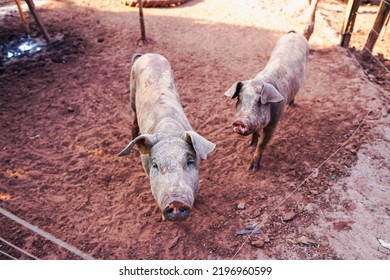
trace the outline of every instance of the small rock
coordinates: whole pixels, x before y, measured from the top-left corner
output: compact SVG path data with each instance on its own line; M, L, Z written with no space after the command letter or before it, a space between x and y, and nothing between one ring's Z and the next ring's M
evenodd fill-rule
M378 240L382 247L383 247L390 250L390 242L387 242L381 239L378 239Z
M349 152L350 150L351 154L356 155L357 154L357 150L355 149L350 149Z
M305 236L300 237L302 238L298 238L299 243L301 243L307 245L313 246L318 248L319 246L315 240L310 239Z
M251 244L253 246L259 248L263 247L264 245L265 244L263 240L255 240L257 241L252 241Z
M237 207L237 209L241 210L245 209L245 203L244 202L240 202Z
M171 242L169 246L169 249L171 249L175 247L178 243L180 239L180 236L178 236L174 238Z
M289 239L287 241L293 244L300 244L314 247L319 248L320 246L316 241L312 240L305 236L301 236L301 237L295 240Z
M319 193L319 191L317 191L319 190L309 189L310 193L314 195L318 195Z
M69 113L71 113L75 112L75 109L71 107L68 107L67 109Z
M291 211L289 212L287 212L282 215L283 222L284 221L289 221L295 218L296 217L296 213L295 213Z
M255 217L259 217L261 214L261 209L257 209L253 211L252 216Z
M313 168L311 166L309 162L305 161L303 161L302 165L305 173L309 173L313 172Z
M272 256L273 258L273 252L270 250L266 250L264 251L265 255L266 255L271 258Z
M270 239L268 235L264 233L263 233L262 237L261 237L265 243L269 243L270 241Z

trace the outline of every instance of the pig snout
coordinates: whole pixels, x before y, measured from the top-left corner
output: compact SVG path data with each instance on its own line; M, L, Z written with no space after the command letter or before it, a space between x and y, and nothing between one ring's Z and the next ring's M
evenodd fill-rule
M189 217L194 201L194 195L193 191L189 189L185 190L186 189L181 189L179 194L177 191L173 192L169 191L165 193L164 198L160 201L159 205L161 210L162 210L163 220L173 221L177 221L184 220Z
M163 215L165 219L171 221L182 220L186 219L189 215L191 210L191 206L183 202L179 201L173 201L167 205L163 211Z
M232 125L233 129L234 132L245 136L251 134L253 130L252 126L246 121L242 120L235 120Z

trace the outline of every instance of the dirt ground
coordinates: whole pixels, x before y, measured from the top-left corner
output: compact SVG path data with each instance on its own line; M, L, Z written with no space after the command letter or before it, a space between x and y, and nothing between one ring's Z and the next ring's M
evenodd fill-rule
M260 172L248 172L247 168L253 151L248 145L250 139L232 134L231 125L235 103L222 95L237 80L251 78L265 66L274 44L282 34L292 29L302 30L305 19L305 1L245 0L241 1L193 0L179 7L144 9L148 44L140 42L138 9L122 5L121 1L85 0L49 0L37 8L55 42L39 53L11 61L3 60L0 66L0 206L41 229L99 259L390 259L390 249L385 246L390 240L390 144L389 73L372 60L364 60L360 52L373 23L377 6L361 6L350 50L337 47L346 4L335 0L321 0L318 6L315 30L310 41L311 48L305 84L296 99L297 106L286 111L263 158ZM129 77L131 57L136 52L157 52L167 57L174 71L175 78L187 116L196 131L218 146L200 166L200 192L190 217L183 222L164 222L153 198L137 152L133 151L130 157L118 158L117 154L130 140L133 114L129 105ZM4 216L0 216L0 237L41 259L80 259L75 255L41 237ZM23 27L16 11L4 14L1 20L0 43L5 44L23 34ZM373 53L390 69L389 31L383 41L379 41ZM30 258L0 241L0 250L18 259ZM248 225L257 225L261 232L250 235L241 234ZM34 36L41 36L31 16L27 14ZM0 254L0 260L9 258Z

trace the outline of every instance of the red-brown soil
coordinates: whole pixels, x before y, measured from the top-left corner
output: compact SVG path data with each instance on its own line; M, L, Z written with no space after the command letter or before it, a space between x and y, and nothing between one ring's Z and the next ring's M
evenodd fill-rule
M389 75L372 61L365 61L366 69L361 68L353 53L359 53L375 18L374 7L362 7L364 16L370 16L351 44L357 50L337 48L345 5L338 1L328 0L319 2L314 33L310 40L311 48L305 85L296 98L297 106L287 110L264 155L261 170L255 173L246 171L254 149L248 146L250 139L233 134L230 125L234 112L234 103L222 95L236 80L251 78L264 67L277 39L289 29L302 29L304 1L244 1L192 0L178 7L162 9L144 9L148 44L140 42L138 9L121 5L121 1L51 0L37 8L55 42L43 52L1 65L0 70L0 206L5 209L98 259L390 259L390 250L382 247L378 239L390 242L390 180ZM132 55L136 52L157 52L167 57L174 71L175 78L187 116L196 131L218 146L200 166L201 189L190 217L183 222L162 222L160 212L153 198L137 152L133 151L130 157L118 158L117 154L130 140L133 113L129 105L129 76ZM0 216L0 237L42 259L75 259L79 257L41 237L4 216ZM24 32L18 14L12 12L1 19L0 43L4 43ZM253 224L260 226L262 234L235 235L239 231ZM30 258L1 242L0 249L18 259ZM388 64L389 50L382 41L378 41L376 52L381 52L383 62ZM27 14L34 36L40 36L31 16ZM348 139L346 146L338 149Z

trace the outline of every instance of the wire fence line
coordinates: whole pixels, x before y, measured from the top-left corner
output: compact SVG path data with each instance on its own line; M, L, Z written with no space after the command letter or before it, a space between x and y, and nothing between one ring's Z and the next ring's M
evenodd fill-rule
M386 72L390 73L390 70L377 58L368 48L364 47L364 50L368 52L372 58L374 58L378 63ZM358 62L360 66L364 69L360 62ZM349 52L351 55L353 54L349 51Z
M12 247L22 253L25 254L34 259L38 260L40 259L35 256L29 253L15 245L11 243L0 237L0 241L1 241L6 244Z
M0 207L0 213L12 220L25 227L29 229L39 235L65 249L84 259L89 260L94 260L95 258L81 251L75 247L63 241L44 231L22 219L4 209ZM4 242L3 238L1 240Z
M14 257L1 250L0 249L0 254L4 255L11 259L16 260L18 259Z

